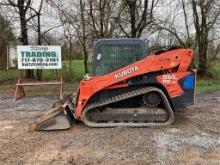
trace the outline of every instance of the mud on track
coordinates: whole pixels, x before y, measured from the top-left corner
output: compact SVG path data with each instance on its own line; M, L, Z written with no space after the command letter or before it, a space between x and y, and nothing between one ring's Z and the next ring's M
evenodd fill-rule
M215 92L198 96L196 104L180 111L176 112L176 120L174 124L168 127L159 129L141 128L128 128L124 127L112 128L89 128L80 123L74 126L70 130L64 131L40 132L35 132L29 129L29 124L37 117L46 111L57 98L33 97L27 97L14 103L11 100L11 96L0 92L0 164L83 164L160 164L164 165L175 164L220 164L220 91Z

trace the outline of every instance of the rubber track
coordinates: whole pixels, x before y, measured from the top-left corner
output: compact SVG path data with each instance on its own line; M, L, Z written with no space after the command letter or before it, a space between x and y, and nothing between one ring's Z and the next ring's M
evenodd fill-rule
M153 87L144 87L142 88L122 94L94 103L87 105L83 111L83 120L86 125L92 127L115 127L119 126L138 127L157 127L166 126L172 124L174 120L174 114L169 102L165 94L160 89ZM125 123L97 123L89 121L86 116L87 112L96 108L104 106L110 104L127 99L137 96L145 94L149 92L154 92L152 91L158 92L163 100L165 108L169 116L167 121L166 122L156 123L140 123L142 122L136 123L131 123L133 122Z

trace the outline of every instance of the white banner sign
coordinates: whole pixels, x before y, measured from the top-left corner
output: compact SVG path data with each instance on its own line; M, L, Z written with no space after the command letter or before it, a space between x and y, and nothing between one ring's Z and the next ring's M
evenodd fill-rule
M61 51L61 47L59 46L32 46L28 45L30 46L17 46L18 67L18 69L60 69L62 68Z
M8 63L7 68L16 68L17 66L17 46L15 46L9 45L8 48Z

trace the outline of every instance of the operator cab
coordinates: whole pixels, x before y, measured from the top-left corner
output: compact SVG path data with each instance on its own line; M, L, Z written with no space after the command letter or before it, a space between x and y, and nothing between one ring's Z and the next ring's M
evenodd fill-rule
M100 39L95 42L93 47L93 57L92 74L96 76L101 76L112 72L120 68L122 68L126 66L142 59L148 55L147 48L147 43L143 39L135 38L125 38L121 39Z

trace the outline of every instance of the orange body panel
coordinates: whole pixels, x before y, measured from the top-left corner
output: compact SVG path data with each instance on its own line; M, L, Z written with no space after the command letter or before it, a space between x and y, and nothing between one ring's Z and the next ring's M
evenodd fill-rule
M129 85L123 81L133 77L154 72L166 70L171 70L174 68L178 68L175 73L165 74L158 76L157 79L166 89L170 97L174 97L184 94L181 88L178 84L178 80L187 75L190 74L187 70L188 70L190 64L193 56L193 51L190 49L178 49L170 51L166 52L159 55L152 54L143 59L125 67L117 70L109 74L102 76L93 77L88 80L82 80L79 87L77 96L77 103L75 106L75 113L74 115L76 119L81 119L83 110L86 104L91 97L96 93L104 89L110 89L117 88L126 87Z
M178 73L167 74L161 75L157 77L157 79L161 84L162 85L164 86L170 97L171 98L179 96L183 94L183 91L181 87L179 86L178 81L179 80L184 77L192 73L190 72L176 72Z

